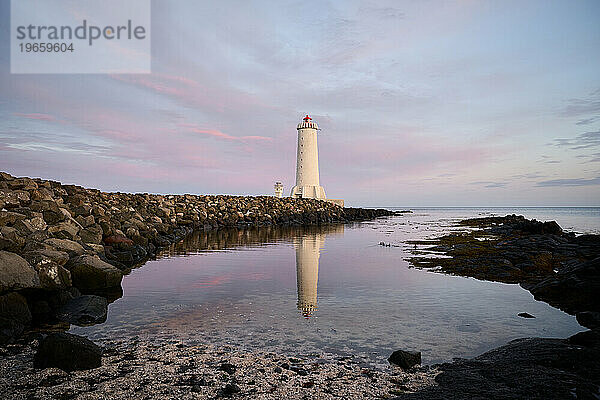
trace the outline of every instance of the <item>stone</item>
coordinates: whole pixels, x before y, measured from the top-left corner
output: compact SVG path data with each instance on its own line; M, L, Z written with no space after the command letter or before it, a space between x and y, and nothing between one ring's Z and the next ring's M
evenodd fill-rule
M576 313L576 318L578 323L583 326L590 329L600 329L600 312L596 311L584 311Z
M45 260L50 260L62 266L64 266L69 259L69 256L67 252L52 249L50 246L44 247L24 253L21 255L33 266Z
M101 227L97 225L93 225L85 228L80 231L79 235L84 243L99 244L102 242L103 231Z
M67 239L72 240L76 239L81 227L75 220L71 219L72 220L67 220L48 227L48 233L53 237L61 239Z
M518 314L519 317L526 318L534 318L536 317L530 314L525 312L522 312Z
M85 253L85 250L82 245L74 241L66 239L51 238L44 241L45 244L47 244L56 250L68 253L71 256L77 255L81 255Z
M0 250L5 250L9 251L18 252L25 244L25 238L21 236L17 229L12 227L6 226L0 226Z
M84 293L89 292L94 292L119 287L122 279L122 274L120 270L113 266L103 261L98 256L83 255L70 262L70 268L73 284L76 287Z
M20 213L8 211L5 211L1 210L0 213L0 226L11 226L15 224L16 222L21 220L26 219L26 215Z
M79 326L87 326L101 323L106 321L108 308L108 303L106 298L93 295L82 295L67 302L57 313L57 319Z
M398 366L404 369L409 369L416 365L421 364L421 352L411 351L397 350L392 353L388 359L389 362Z
M49 290L62 289L68 288L72 286L71 274L67 269L55 262L47 258L45 258L34 264L33 265L38 274L40 280L41 288Z
M34 268L23 258L17 254L5 251L0 251L0 292L3 292L11 290L16 290L36 288L40 288L40 280Z
M34 367L40 369L53 367L61 369L67 372L78 370L84 370L96 368L101 366L102 351L101 348L86 338L79 336L66 333L55 333L49 335L41 341L34 358Z
M20 294L15 292L12 292L0 297L0 345L2 345L10 342L15 338L21 335L26 327L31 323L32 316L25 297Z

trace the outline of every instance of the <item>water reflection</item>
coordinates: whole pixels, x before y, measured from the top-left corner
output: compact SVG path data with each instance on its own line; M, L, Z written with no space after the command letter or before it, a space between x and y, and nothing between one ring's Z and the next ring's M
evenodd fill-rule
M321 237L331 233L344 233L344 224L331 224L329 225L299 226L274 226L220 229L212 231L199 231L192 234L183 240L167 248L160 253L157 258L167 258L175 256L187 256L212 251L251 247L260 247L282 242L292 242L296 239Z
M161 252L158 258L166 258L176 256L187 256L211 251L233 249L240 247L253 247L264 246L280 242L292 242L295 248L296 258L297 293L298 298L297 305L298 309L306 319L310 318L317 308L317 290L320 253L327 235L344 235L344 225L338 224L310 226L294 226L234 228L203 232L197 232L180 242L173 245Z
M327 234L344 234L344 225L339 226L330 226L320 232L311 232L294 239L294 244L296 252L297 288L298 300L297 305L298 309L306 319L310 318L317 308L317 290L320 252Z

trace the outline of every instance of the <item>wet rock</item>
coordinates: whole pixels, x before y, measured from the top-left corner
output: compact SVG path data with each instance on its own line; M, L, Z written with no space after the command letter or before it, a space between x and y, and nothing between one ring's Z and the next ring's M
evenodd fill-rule
M47 368L52 367L59 368L68 372L76 370L85 370L100 367L101 363L102 352L101 348L86 338L80 336L64 333L55 333L49 335L41 341L34 358L34 368Z
M519 317L526 318L534 318L536 317L526 312L522 312L518 314Z
M0 292L11 290L15 290L36 288L40 288L40 280L34 268L23 258L17 254L5 251L0 251Z
M600 311L583 311L577 313L576 316L577 322L581 325L586 327L590 329L600 329Z
M234 374L237 368L236 366L230 363L222 363L219 368L220 370L225 372L231 375Z
M412 367L421 363L421 352L411 351L397 350L392 353L388 359L389 362L398 366L404 369L409 369Z
M441 373L434 378L438 384L415 393L401 394L398 399L508 399L565 399L569 398L592 399L596 397L598 392L598 377L600 377L600 350L596 348L584 348L574 345L563 339L551 339L531 338L514 340L508 344L469 360L462 360L440 365Z
M25 328L28 327L31 322L32 318L26 299L18 293L13 292L2 296L0 296L0 345L5 344L22 334Z
M233 383L228 383L222 388L218 391L217 396L218 397L229 397L237 393L241 392L240 388L237 384Z
M79 326L87 326L101 323L106 321L108 308L108 303L106 298L93 295L85 295L69 300L57 313L57 319Z
M122 279L122 275L121 271L110 264L103 261L98 256L83 255L69 262L69 267L72 277L73 285L84 293L91 293L99 291L103 291L107 289L119 287Z
M597 330L587 330L589 331L580 332L572 336L568 339L569 343L582 346L600 349L600 332Z

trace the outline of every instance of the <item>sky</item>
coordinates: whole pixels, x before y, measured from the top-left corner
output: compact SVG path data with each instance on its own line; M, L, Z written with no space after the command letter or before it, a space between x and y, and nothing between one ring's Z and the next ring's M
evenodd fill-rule
M152 1L152 74L10 74L10 1L0 0L0 170L19 176L41 177L108 191L248 195L272 194L274 181L282 181L287 195L295 182L297 123L308 112L319 125L320 179L328 197L345 199L348 206L600 206L600 1L276 1Z

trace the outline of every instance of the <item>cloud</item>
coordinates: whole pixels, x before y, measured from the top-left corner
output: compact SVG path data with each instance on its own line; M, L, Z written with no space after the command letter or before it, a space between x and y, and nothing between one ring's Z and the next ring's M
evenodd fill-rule
M209 136L230 141L238 141L242 142L255 141L272 141L273 139L269 137L259 136L254 135L248 136L233 136L216 129L206 129L200 128L193 124L185 123L181 123L177 125L192 132Z
M17 116L23 118L35 120L47 121L51 122L56 121L55 117L51 115L40 113L13 113L14 116Z
M559 147L568 147L573 150L585 149L600 146L600 130L596 131L588 132L581 134L576 137L572 139L555 139L555 145Z
M600 89L597 89L586 98L578 99L573 99L569 100L569 104L562 110L561 115L568 117L577 116L581 116L600 113Z
M536 186L544 187L567 186L587 186L600 185L600 177L595 177L597 178L592 178L588 179L584 178L564 179L558 179L542 181L537 183Z
M594 117L583 119L576 122L576 125L588 125L600 120L600 116L594 116Z
M480 185L485 187L486 188L497 188L504 187L508 185L508 182L503 182L485 181L478 181L469 183L471 185Z

